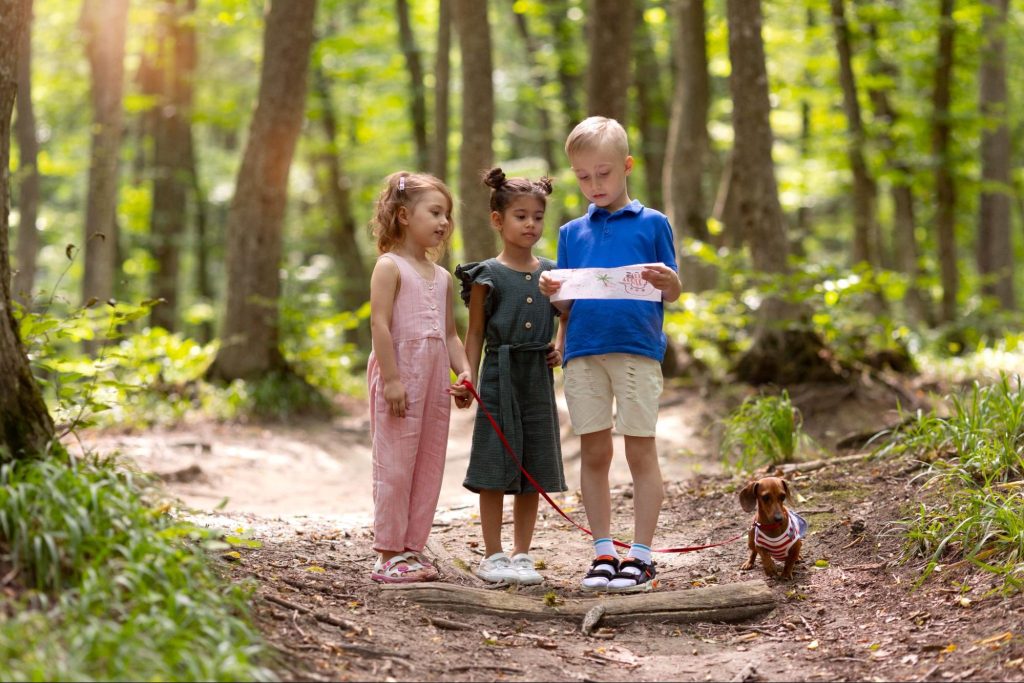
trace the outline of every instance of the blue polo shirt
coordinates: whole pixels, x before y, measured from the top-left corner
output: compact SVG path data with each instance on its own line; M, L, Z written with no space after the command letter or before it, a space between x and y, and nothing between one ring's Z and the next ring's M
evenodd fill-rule
M661 262L678 272L672 229L666 216L633 200L630 204L613 213L591 204L587 214L560 227L557 260L558 268L620 267L644 263ZM642 355L659 361L663 359L667 343L663 328L664 311L662 302L620 299L610 300L579 299L573 302L566 337L564 364L575 357L611 353L624 353Z

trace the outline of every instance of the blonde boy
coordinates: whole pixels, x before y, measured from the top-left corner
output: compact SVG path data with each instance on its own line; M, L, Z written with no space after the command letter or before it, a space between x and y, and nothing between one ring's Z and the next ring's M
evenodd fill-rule
M569 316L563 358L566 397L574 430L581 438L581 488L584 506L594 536L595 558L582 581L582 589L622 592L649 590L656 572L650 549L664 496L655 440L659 398L663 385L660 365L667 344L663 328L663 302L628 300L580 300L556 303ZM663 301L676 301L680 293L672 230L666 216L628 197L627 180L633 169L626 132L616 120L594 116L575 126L564 146L581 191L590 203L587 213L559 228L558 268L616 267L646 263L665 263L645 269L642 277L662 292ZM610 536L611 518L609 471L612 459L613 400L615 407L615 430L624 435L626 456L634 486L634 537L629 553L621 562ZM539 284L542 293L549 296L558 291L562 284L544 273Z

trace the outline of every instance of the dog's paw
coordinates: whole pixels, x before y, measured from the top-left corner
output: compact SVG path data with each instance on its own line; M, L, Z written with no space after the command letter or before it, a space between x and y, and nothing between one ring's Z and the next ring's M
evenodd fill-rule
M752 561L748 561L741 565L740 570L742 571L746 571L751 570L754 566L754 562Z

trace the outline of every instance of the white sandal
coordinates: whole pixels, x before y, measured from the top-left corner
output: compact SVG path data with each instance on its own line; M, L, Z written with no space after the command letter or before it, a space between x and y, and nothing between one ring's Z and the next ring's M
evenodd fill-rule
M379 556L370 575L372 580L383 583L407 583L423 581L426 577L424 573L425 567L415 559L410 559L405 552L394 556L386 562L382 562Z

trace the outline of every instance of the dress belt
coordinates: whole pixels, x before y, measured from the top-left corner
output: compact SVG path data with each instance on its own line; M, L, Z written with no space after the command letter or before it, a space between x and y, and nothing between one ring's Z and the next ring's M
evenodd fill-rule
M487 349L488 353L497 349L499 377L498 387L501 427L513 449L521 460L523 457L524 434L522 428L521 412L513 387L511 371L511 353L546 352L551 348L549 343L541 342L527 342L518 344L503 344L495 346L488 343ZM511 482L520 475L519 469L511 458L504 458L506 481Z

